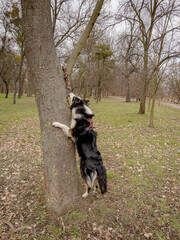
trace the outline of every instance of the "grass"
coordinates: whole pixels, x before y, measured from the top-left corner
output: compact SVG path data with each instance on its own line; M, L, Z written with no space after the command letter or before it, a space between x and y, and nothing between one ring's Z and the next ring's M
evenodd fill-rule
M23 97L16 105L12 105L12 95L7 100L0 94L0 147L1 151L0 162L1 166L0 179L0 192L2 196L0 203L0 221L8 220L16 228L23 226L29 226L13 234L7 224L1 224L0 233L4 239L125 239L140 239L177 240L179 236L180 220L179 211L179 173L180 111L161 105L155 108L155 129L148 128L149 113L142 115L137 115L139 103L126 103L111 99L103 99L98 105L92 100L90 106L95 114L94 125L98 133L98 147L103 157L104 163L107 169L108 185L108 193L103 196L99 194L89 196L90 200L86 207L77 209L72 209L54 224L50 221L43 202L42 155L38 115L34 98Z

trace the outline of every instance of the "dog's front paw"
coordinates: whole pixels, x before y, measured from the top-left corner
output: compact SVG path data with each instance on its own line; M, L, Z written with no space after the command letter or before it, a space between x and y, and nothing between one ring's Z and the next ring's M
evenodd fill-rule
M82 197L85 198L89 195L88 194L87 192L83 194Z
M58 122L53 122L52 126L54 127L58 127L61 128L61 124Z

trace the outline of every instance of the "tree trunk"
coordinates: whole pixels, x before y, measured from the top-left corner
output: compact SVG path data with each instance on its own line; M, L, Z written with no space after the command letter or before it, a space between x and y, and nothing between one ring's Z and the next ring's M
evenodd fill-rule
M160 106L161 102L161 91L159 91L158 106Z
M5 92L6 93L5 98L8 98L9 92L9 84L5 81L3 81L5 84L6 89Z
M28 78L28 82L27 93L27 97L32 97L32 88L30 80Z
M27 97L32 97L33 89L32 82L32 78L30 70L30 68L28 65L27 70L28 80L27 93Z
M156 97L157 92L159 83L157 79L157 73L154 79L154 88L152 102L150 114L149 123L149 127L153 128L154 126L154 112Z
M15 87L14 91L13 104L16 104L16 100L17 88L17 84L21 76L22 70L24 59L24 42L22 42L21 45L21 60L18 73L17 78L15 80Z
M2 80L1 89L1 93L4 93L4 84Z
M154 92L152 100L152 102L150 114L149 123L149 127L153 128L154 126L154 110L156 97L156 93Z
M102 84L101 81L102 81L101 78L102 77L99 77L97 90L96 93L96 103L100 102L101 100L101 99L102 85L100 84Z
M139 112L137 113L141 114L145 114L145 105L146 101L147 85L147 80L148 68L147 70L148 66L148 49L145 49L144 52L144 62L143 73L142 86L140 100L140 105Z
M14 91L13 100L13 104L16 104L16 100L17 88L17 82L19 81L15 81L14 84Z
M79 180L76 166L74 146L70 140L65 137L61 130L51 126L54 121L58 121L65 124L70 125L70 111L67 104L66 97L66 91L63 76L60 76L60 70L55 50L51 18L50 5L50 0L43 1L41 0L21 0L25 39L25 49L28 63L32 76L32 80L36 98L40 121L42 140L44 168L45 197L48 210L54 215L61 215L68 209L76 204L79 200L81 186Z
M149 113L151 105L151 101L152 95L151 90L150 88L149 95L149 97L148 110Z
M19 82L19 86L18 95L18 99L21 99L22 95L23 97L24 85L24 77L20 77Z
M95 8L91 17L86 27L84 32L76 46L73 51L68 61L67 72L69 76L70 79L71 77L72 71L75 63L78 57L81 52L82 49L85 44L86 41L90 34L97 19L100 13L104 0L97 0L97 2Z
M129 77L125 77L126 85L126 102L130 102L130 90Z

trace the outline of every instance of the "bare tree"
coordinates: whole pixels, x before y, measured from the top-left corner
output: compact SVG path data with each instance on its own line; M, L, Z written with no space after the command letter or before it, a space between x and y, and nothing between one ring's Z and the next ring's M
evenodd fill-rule
M134 71L135 72L137 69L137 62L139 58L139 54L137 50L138 50L137 46L138 44L137 37L134 31L135 25L135 18L134 21L127 21L128 23L129 24L125 27L128 29L128 33L127 31L120 35L120 39L118 39L118 45L120 45L121 52L120 50L120 52L121 64L124 66L119 68L119 69L121 73L124 77L126 84L126 102L130 102L131 97L130 94L130 77Z
M14 94L13 103L15 104L16 102L17 84L21 76L21 72L23 67L24 57L24 43L23 45L24 40L22 28L22 24L20 15L19 4L14 2L15 1L8 1L4 7L3 8L2 14L1 16L4 29L4 36L1 38L2 42L2 46L0 51L1 59L1 67L0 74L2 79L5 84L6 88L6 97L8 96L9 86L10 81L14 80ZM12 76L10 80L9 78L10 74L8 68L9 62L6 62L11 58L13 65L13 67L11 64L11 72L13 72L13 78ZM20 53L20 58L18 55L19 51ZM15 43L15 47L13 46Z
M135 20L139 29L139 34L138 38L141 43L143 47L143 64L142 85L140 103L139 113L144 115L145 111L145 106L148 84L150 80L148 68L149 64L149 57L150 49L151 45L157 41L161 38L161 34L159 35L155 33L157 33L156 28L163 18L164 19L168 14L168 18L172 19L173 15L176 15L179 7L177 1L178 0L167 0L169 1L161 0L149 0L151 1L145 0L141 1L129 0L124 3L121 8L124 12L121 21L124 20L132 21L135 16ZM180 28L175 23L168 26L167 32L171 31L175 28Z
M13 81L16 74L16 66L17 62L14 56L14 53L10 51L8 51L8 52L4 50L3 56L1 53L1 64L0 77L2 80L5 86L5 98L8 98L9 92L9 87L10 85Z
M92 15L82 35L79 40L70 56L70 57L68 61L67 74L68 72L69 77L71 77L72 71L72 70L77 59L79 55L80 54L83 47L92 30L97 18L98 18L99 15L102 7L103 5L104 0L98 0L95 7Z
M5 86L6 90L6 94L5 98L8 98L9 90L9 86L11 78L7 77L6 73L8 73L8 69L7 60L8 58L10 61L10 56L7 52L7 47L9 50L9 42L10 40L8 36L8 33L10 25L9 21L7 19L6 13L5 9L3 9L1 17L1 23L3 30L4 33L2 34L0 39L1 39L0 57L0 76Z
M17 76L15 77L14 84L14 93L13 100L13 104L16 104L16 100L17 88L17 84L21 77L21 75L23 67L24 60L25 56L24 47L24 39L22 43L21 41L21 51L20 60L18 68Z
M174 103L179 103L180 101L180 65L179 61L173 61L175 62L171 63L168 69L166 76L165 86L167 94L171 97L171 101Z
M175 58L180 56L180 50L176 41L174 41L174 36L177 31L179 31L179 26L173 27L175 26L171 26L172 15L174 10L174 6L169 6L169 10L159 23L158 26L155 26L156 32L158 36L152 44L151 49L152 54L149 55L153 55L153 59L151 59L152 67L152 71L150 71L150 75L149 78L154 80L153 83L154 89L153 87L152 98L152 104L150 113L149 126L150 127L154 127L153 121L154 111L155 101L158 89L159 86L163 77L163 74L166 68L167 64L167 63L170 59Z
M150 108L149 126L150 127L154 127L154 112L156 97L158 89L159 86L163 78L163 74L166 68L166 66L163 67L165 68L160 71L157 70L153 76L153 81L152 96L152 102Z
M89 17L90 11L91 13L90 6L87 6L87 1L85 0L81 0L77 2L75 6L73 5L72 7L72 3L71 0L51 0L51 6L52 18L53 30L55 42L55 46L58 47L66 40L70 38L72 38L73 39L76 32L85 25Z

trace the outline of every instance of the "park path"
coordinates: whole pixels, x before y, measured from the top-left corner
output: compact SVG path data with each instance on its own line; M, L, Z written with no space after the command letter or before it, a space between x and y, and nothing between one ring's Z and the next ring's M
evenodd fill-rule
M180 105L173 104L169 103L161 102L161 104L171 107L175 109L176 109L180 110Z
M175 109L180 110L180 105L169 103L165 102L161 102L162 105L163 103L163 105L171 107ZM124 97L114 96L107 96L110 98L116 99L121 101L125 101L125 98Z

